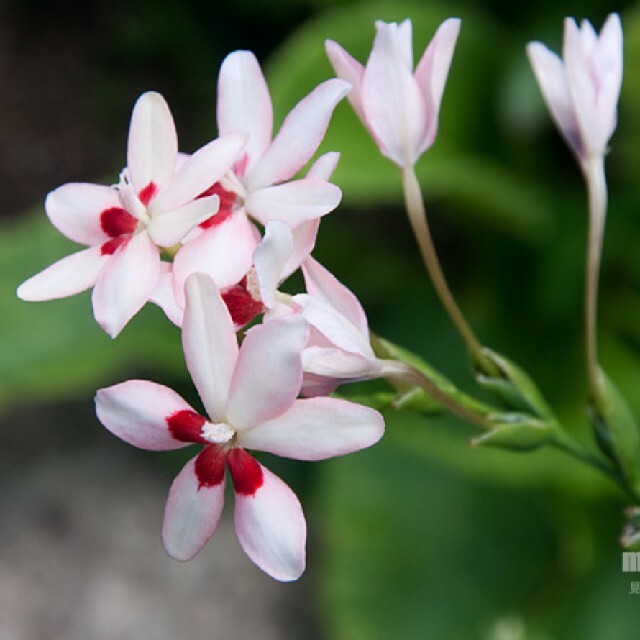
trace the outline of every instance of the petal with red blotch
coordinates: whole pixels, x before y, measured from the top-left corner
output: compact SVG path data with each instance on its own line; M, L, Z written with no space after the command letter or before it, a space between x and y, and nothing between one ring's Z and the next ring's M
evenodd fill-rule
M197 390L212 422L226 422L226 407L234 369L238 355L237 341L233 323L227 308L214 281L207 274L195 273L188 277L185 285L186 301L183 324L182 340L187 366Z
M146 232L139 232L119 248L101 271L95 285L92 298L94 314L98 323L111 337L115 337L135 314L141 309L151 296L158 282L160 275L160 258L157 247L153 243Z
M101 212L122 207L117 190L112 187L86 183L69 183L59 187L48 194L45 203L46 212L53 225L64 235L75 242L91 246L102 243L110 238L101 225Z
M340 202L342 194L340 189L336 186L323 180L305 178L270 187L265 187L249 193L245 201L245 210L265 226L272 219L286 222L292 229L307 221L321 217L335 209Z
M333 307L353 324L365 336L369 333L366 315L357 297L330 272L313 258L309 256L302 265L302 269L305 281L307 292L314 297L324 301Z
M272 106L268 88L258 62L253 53L246 51L235 51L227 56L221 65L218 82L217 119L219 131L221 135L234 131L246 132L250 136L245 149L249 168L264 154L271 141L273 123Z
M261 569L276 580L283 581L293 581L301 576L305 568L306 523L299 500L289 487L279 478L259 464L262 474L262 484L250 495L236 492L234 519L237 535L241 546L249 558ZM232 455L227 461L233 474Z
M172 115L164 98L157 92L146 92L139 97L134 107L129 132L127 155L127 166L129 177L136 193L153 184L160 189L168 183L174 172L178 149L177 135Z
M220 179L232 166L243 149L247 139L245 134L236 132L224 135L202 147L188 158L181 166L179 171L175 173L168 184L160 190L150 205L152 216L158 213L170 211L190 202L204 192Z
M215 532L224 505L224 473L219 484L214 486L202 485L196 471L196 458L192 458L185 466L175 479L171 487L165 508L162 532L163 543L168 554L175 559L182 561L190 560L198 553Z
M193 200L173 210L154 214L148 226L149 234L154 243L162 247L171 247L182 241L187 234L201 223L217 213L220 201L218 195L214 195Z
M334 398L309 398L295 401L291 408L278 417L242 432L238 433L238 443L244 447L295 459L313 461L351 453L375 444L382 437L384 430L384 422L382 417L376 410L351 402Z
M300 316L295 315L285 318L276 319L255 327L248 331L241 347L230 390L227 411L229 422L238 430L251 427L282 414L291 406L298 394L302 383L301 353L307 341L309 332L307 322Z
M216 283L219 289L223 289L239 282L252 266L252 256L257 244L257 233L255 227L248 219L244 211L240 209L219 225L204 230L201 234L187 242L178 252L174 259L173 266L177 299L179 304L184 304L183 286L188 276L193 273L200 272L209 275Z
M17 290L18 297L26 301L41 301L67 297L81 292L94 285L109 256L103 255L99 246L83 250L63 258L21 284Z
M322 83L295 106L286 118L279 132L263 156L247 173L244 180L245 185L249 191L288 180L297 173L310 159L322 141L334 108L343 97L350 91L351 85L343 80L335 78Z
M177 439L171 429L171 419L182 412L196 413L176 392L167 387L145 380L131 380L98 391L96 395L96 414L101 423L112 433L126 442L141 449L158 451L177 449L191 444L191 440Z

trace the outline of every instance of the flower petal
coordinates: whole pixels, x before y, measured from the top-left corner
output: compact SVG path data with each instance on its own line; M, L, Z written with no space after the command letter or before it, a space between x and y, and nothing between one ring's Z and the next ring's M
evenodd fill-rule
M112 433L126 442L138 448L156 451L177 449L191 444L189 442L175 438L169 427L169 418L182 411L195 412L180 396L168 387L144 380L131 380L98 391L96 395L96 414L101 423Z
M582 146L581 136L571 100L565 68L560 58L540 42L531 42L527 47L527 53L542 94L552 117L560 132L576 155L580 154Z
M175 479L171 487L165 509L162 531L162 538L167 553L176 560L187 561L194 557L202 548L215 532L224 504L224 474L220 483L214 486L201 485L196 470L196 458L189 461Z
M227 56L221 66L218 81L217 116L218 128L221 135L234 131L246 132L249 136L245 151L247 158L247 167L250 168L265 152L271 141L273 121L272 106L268 88L259 64L253 53L246 51L235 51Z
M172 265L161 260L161 273L156 286L150 297L149 301L159 306L164 312L168 319L178 327L182 327L184 309L178 303L175 293L174 281Z
M241 347L231 386L227 415L231 424L237 429L248 428L280 415L291 406L298 394L302 381L301 353L308 339L308 327L306 321L300 316L292 316L285 318L275 319L265 324L259 325L248 331Z
M101 213L107 210L121 207L118 192L112 187L86 183L68 183L56 189L48 194L45 203L46 212L53 225L64 235L70 239L81 244L92 246L108 240L110 236L105 232L101 225Z
M380 24L364 74L361 90L366 119L382 153L401 167L414 164L418 157L421 143L427 124L427 110L424 98L410 69L406 65L404 48L400 46L396 24Z
M226 408L232 377L238 354L237 340L233 324L227 308L214 281L205 274L195 273L188 277L185 285L186 295L186 305L184 315L182 340L187 366L198 392L212 422L226 422Z
M202 147L187 159L165 187L161 189L150 204L150 212L152 216L162 212L170 211L190 202L204 192L219 180L229 170L240 154L247 140L245 133L228 133L216 139Z
M320 180L329 181L338 164L340 157L340 152L327 152L316 159L316 160L310 168L305 177Z
M362 78L364 74L364 66L356 60L338 44L331 40L325 40L325 49L330 62L337 76L350 84L352 88L347 97L355 112L362 122L366 125L366 120L362 105L361 88Z
M362 355L337 348L332 348L311 346L304 350L302 358L304 373L314 374L335 380L340 383L351 382L380 377L382 372L380 362L374 358L369 358Z
M310 255L302 265L306 288L308 293L315 298L322 300L334 308L357 328L363 336L368 336L369 332L366 315L357 297L332 274Z
M308 162L322 141L334 108L350 89L350 84L337 78L324 82L298 103L286 118L278 134L263 156L246 174L244 182L249 191L278 183L289 179Z
M275 294L278 286L282 279L284 267L291 255L293 247L293 238L291 230L287 224L279 221L272 221L267 224L263 239L254 252L253 258L260 289L260 296L264 304L271 309L275 303Z
M217 226L207 229L197 237L189 241L178 251L173 263L177 303L183 306L184 300L183 286L188 276L193 273L200 272L209 275L216 283L219 289L223 289L239 282L252 266L252 256L257 244L257 231L247 218L243 209L235 211L232 216Z
M164 98L157 92L148 92L141 95L135 104L130 124L127 155L127 167L130 180L137 194L151 184L161 189L173 175L178 151L177 135L172 115Z
M148 226L149 235L155 244L164 247L170 247L180 242L192 229L212 216L218 211L220 200L216 194L194 200L173 210L164 213L160 213L153 216Z
M384 430L384 420L377 411L352 402L333 398L313 398L295 401L291 408L279 417L242 432L238 434L238 441L243 447L273 453L280 456L302 460L319 460L350 453L371 446L382 437Z
M236 492L234 522L240 544L247 556L262 570L275 579L281 581L292 581L298 579L304 571L305 567L306 523L301 506L296 496L282 480L260 465L263 475L263 482L253 495L244 495ZM229 465L233 474L233 469L230 455Z
M270 220L279 220L285 222L293 228L309 220L323 216L335 209L341 201L341 192L338 187L323 180L311 179L306 178L289 182L275 186L263 188L249 193L245 201L246 211L265 226Z
M139 232L119 248L101 271L96 281L92 298L94 314L98 323L111 337L115 337L127 323L144 305L148 301L156 286L160 275L160 258L157 247L153 243L146 232Z
M41 301L67 297L81 292L93 286L100 272L109 256L103 256L99 247L91 247L63 258L27 280L18 287L17 296L21 299L27 301Z
M434 142L438 123L438 114L442 97L460 28L460 18L450 18L442 23L428 46L416 68L414 75L428 106L428 113L427 124L424 137L419 147L420 154Z

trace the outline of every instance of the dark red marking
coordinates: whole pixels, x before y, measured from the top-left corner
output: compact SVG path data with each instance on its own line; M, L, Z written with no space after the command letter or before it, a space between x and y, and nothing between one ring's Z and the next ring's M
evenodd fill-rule
M138 197L141 203L146 207L151 199L157 192L157 187L154 182L150 182L147 186L140 190Z
M215 487L222 483L224 477L225 453L222 447L215 444L211 444L202 451L197 457L195 463L195 469L199 484L199 488L204 487Z
M229 311L234 324L239 327L244 326L265 310L263 303L254 298L243 283L240 283L225 290L221 295ZM246 283L246 278L242 280Z
M100 215L100 223L101 227L106 234L112 238L116 238L120 236L133 233L137 225L137 220L129 213L125 209L118 207L113 207L103 211Z
M120 246L124 244L128 241L127 237L120 236L107 241L101 245L101 255L113 255Z
M206 421L206 419L194 411L186 409L175 412L166 419L169 430L175 439L184 442L190 442L204 444L208 443L206 439L202 436L202 428Z
M241 448L234 448L229 451L227 455L227 461L232 478L235 492L238 494L246 496L253 496L264 483L264 475L262 469L257 461L249 454Z
M200 198L215 195L219 195L220 201L218 212L200 224L200 228L207 229L216 226L226 221L231 215L233 211L233 206L235 205L237 198L236 194L223 188L219 181L210 187L197 197Z

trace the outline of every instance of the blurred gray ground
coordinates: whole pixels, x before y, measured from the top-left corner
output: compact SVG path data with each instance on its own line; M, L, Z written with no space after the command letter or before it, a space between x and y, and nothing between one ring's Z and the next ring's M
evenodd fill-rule
M107 434L96 422L90 402L80 406L68 405L17 410L0 421L0 640L214 640L225 638L260 640L312 639L315 635L310 617L308 576L294 584L280 584L265 576L245 557L236 540L232 520L232 500L226 505L223 519L213 539L195 559L188 563L175 562L166 556L159 540L163 506L173 473L155 463L154 454L141 454Z

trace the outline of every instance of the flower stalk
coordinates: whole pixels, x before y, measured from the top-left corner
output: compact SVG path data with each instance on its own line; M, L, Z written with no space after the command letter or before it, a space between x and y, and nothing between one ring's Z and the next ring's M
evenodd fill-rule
M435 289L443 305L455 327L465 342L475 365L485 373L492 376L498 376L500 372L493 362L484 354L482 346L464 317L450 290L439 261L430 231L423 199L413 166L407 166L403 167L402 176L404 197L407 214L420 250L423 261L433 283Z

